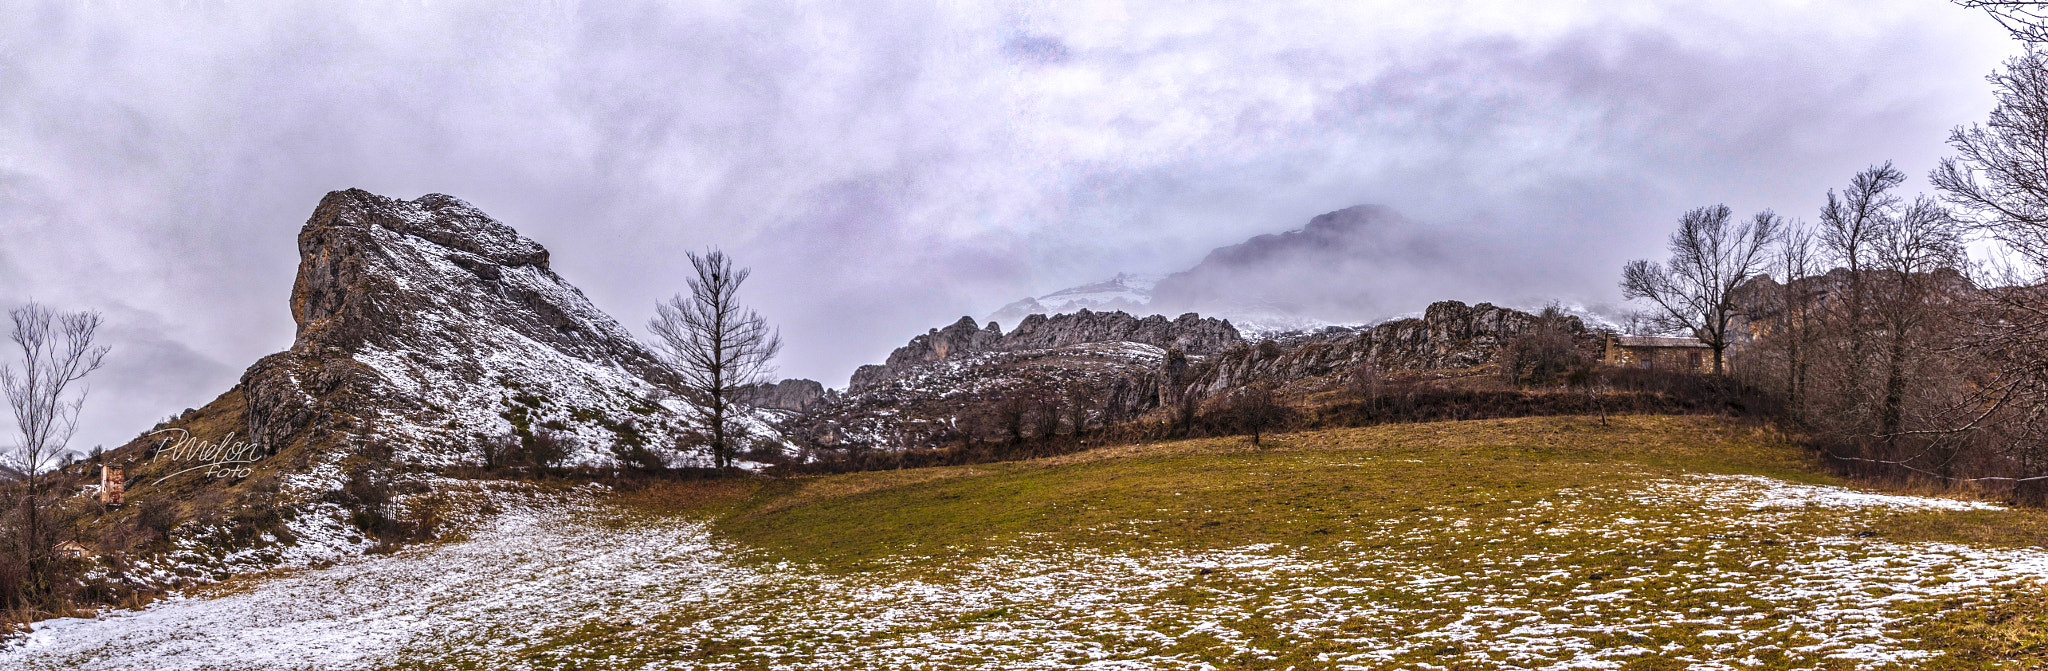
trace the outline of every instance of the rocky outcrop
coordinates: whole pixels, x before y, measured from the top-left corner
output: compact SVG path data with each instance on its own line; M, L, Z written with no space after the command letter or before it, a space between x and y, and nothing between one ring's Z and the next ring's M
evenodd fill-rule
M742 403L756 407L802 413L816 409L828 400L828 393L821 383L806 379L788 379L777 382L751 385L742 389L738 399Z
M1131 342L1198 355L1216 354L1244 340L1226 320L1207 319L1190 312L1170 321L1160 314L1141 319L1120 311L1101 313L1084 309L1074 313L1051 316L1031 314L1007 335L992 321L984 327L968 316L942 329L933 329L891 353L885 364L863 366L856 371L849 385L849 393L869 389L922 365L980 352L999 352L1054 349L1087 343Z
M1035 418L1059 414L1071 426L1073 413L1080 412L1096 423L1127 421L1159 406L1165 390L1187 373L1189 357L1213 356L1245 342L1229 322L1187 313L1174 320L1158 315L1141 318L1122 312L1096 312L1084 309L1066 315L1031 314L1006 334L997 323L979 324L969 317L914 338L880 364L859 368L844 395L833 395L803 424L786 432L824 447L894 449L938 446L963 436L990 436L989 413L1021 402L1031 404Z
M1384 370L1428 370L1467 369L1493 363L1501 349L1534 324L1538 317L1529 313L1484 303L1469 306L1459 301L1442 301L1430 305L1422 318L1393 320L1361 331L1338 329L1270 346L1236 348L1216 358L1197 382L1203 394L1214 394L1251 383L1283 384L1344 374L1358 366L1370 363ZM1588 348L1597 340L1577 316L1565 318L1564 329Z
M1123 312L1097 313L1084 310L1076 313L1049 317L1042 314L1029 315L1008 334L1001 337L996 346L1004 350L1046 349L1091 342L1136 342L1198 355L1213 354L1244 341L1229 321L1203 318L1194 313L1187 313L1171 321L1159 314L1140 319Z
M247 370L229 396L240 395L247 425L242 434L267 455L298 451L302 465L333 461L367 440L389 443L400 461L429 465L471 462L480 436L551 431L574 444L573 462L609 464L614 446L624 443L672 446L692 425L685 405L660 391L667 373L655 356L549 267L549 251L458 198L435 193L408 202L352 189L330 193L320 202L297 236L301 261L289 304L298 329L291 349L262 358Z

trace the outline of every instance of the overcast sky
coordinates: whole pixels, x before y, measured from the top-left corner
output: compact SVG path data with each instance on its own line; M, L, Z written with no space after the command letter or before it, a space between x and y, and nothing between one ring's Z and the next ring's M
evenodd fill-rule
M1302 226L1312 215L1362 203L1385 204L1483 255L1484 278L1454 284L1467 302L1614 301L1617 270L1627 258L1662 257L1661 242L1683 209L1718 202L1812 219L1826 191L1869 163L1894 159L1920 190L1951 126L1984 120L1991 100L1984 76L2019 48L1988 17L1938 0L1769 2L1248 2L682 3L348 3L92 3L15 1L0 16L0 308L27 300L106 313L113 350L75 445L119 444L163 416L214 398L260 356L289 347L296 233L324 192L353 186L408 199L439 191L467 200L551 249L556 271L637 332L659 298L682 288L682 251L717 245L756 271L744 295L784 331L783 374L844 386L847 374L924 330L1022 298L1116 274L1184 270L1213 247Z

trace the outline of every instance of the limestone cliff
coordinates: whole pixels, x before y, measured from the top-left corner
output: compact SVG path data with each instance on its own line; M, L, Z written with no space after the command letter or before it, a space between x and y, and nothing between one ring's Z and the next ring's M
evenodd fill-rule
M406 202L353 189L328 193L298 233L300 264L289 307L297 328L292 348L257 361L215 407L236 409L242 416L237 433L266 455L289 454L297 468L314 468L366 441L386 441L403 461L428 466L471 462L480 436L548 430L572 439L574 463L609 464L611 447L623 441L670 446L690 425L683 405L659 391L665 371L653 354L549 267L549 251L460 199L436 193ZM213 416L205 426L218 434L233 423Z
M1139 318L1123 312L1095 312L1084 309L1074 313L1049 316L1038 314L1028 315L1007 335L995 321L982 328L970 317L963 317L953 324L913 338L909 344L892 352L885 364L863 366L854 373L848 392L857 392L902 375L920 365L979 352L1011 352L1031 350L1049 350L1089 343L1137 343L1162 349L1178 349L1193 355L1215 354L1244 341L1229 321L1205 318L1191 312L1171 321L1161 314Z

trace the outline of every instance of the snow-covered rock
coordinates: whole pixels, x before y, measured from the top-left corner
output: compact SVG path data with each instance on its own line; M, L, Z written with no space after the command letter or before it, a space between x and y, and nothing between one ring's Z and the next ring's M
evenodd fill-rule
M1072 287L1034 298L1024 298L1005 306L985 319L1000 324L1016 324L1033 314L1053 315L1077 312L1084 309L1096 312L1109 312L1120 311L1141 313L1151 300L1153 289L1163 276L1120 273L1112 279Z
M390 444L398 463L432 467L479 462L478 446L484 437L549 432L572 439L571 464L611 465L615 446L674 447L694 426L690 407L662 391L667 372L655 355L551 268L547 249L458 198L434 193L408 202L353 189L328 193L299 232L300 266L289 304L298 329L291 349L262 358L220 400L163 427L184 429L197 439L249 441L260 458L256 471L306 472L345 458L366 441ZM188 464L158 464L152 438L144 435L115 455L138 463L129 470L149 484ZM162 485L190 491L205 473L174 476ZM701 456L682 452L671 463L696 466ZM751 419L765 429L773 412Z
M334 434L393 442L402 461L440 466L467 460L477 436L546 429L575 436L579 450L570 456L577 464L609 463L611 445L623 441L670 445L688 423L680 403L665 399L657 384L667 373L648 350L549 267L546 249L459 199L437 193L407 202L351 189L328 194L300 233L301 267L291 296L298 334L291 350L262 359L244 375L241 390L249 396L249 435L268 451Z

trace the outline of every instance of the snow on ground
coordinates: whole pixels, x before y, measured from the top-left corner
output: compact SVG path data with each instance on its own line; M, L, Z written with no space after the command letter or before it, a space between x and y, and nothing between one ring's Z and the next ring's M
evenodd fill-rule
M1935 498L1875 494L1838 487L1795 484L1772 478L1749 475L1692 475L1679 482L1661 483L1650 488L1647 493L1652 496L1673 496L1677 490L1706 486L1704 498L1709 507L1746 506L1752 508L1795 508L1808 506L1834 508L1863 508L1870 507L1933 510L2003 510L2001 506L1982 502Z
M1449 509L1424 509L1402 519L1360 520L1347 542L1319 550L1267 544L1208 551L1175 550L1117 553L1020 538L1013 549L931 572L889 567L840 575L754 561L695 521L627 516L601 507L591 489L558 501L517 504L467 539L300 571L225 597L163 601L146 611L43 623L25 643L0 653L3 668L254 669L430 667L553 668L575 659L578 668L1104 668L1187 669L1311 662L1343 668L1613 668L1641 656L1666 657L1696 669L1736 669L1772 660L1790 666L1911 664L1932 654L1901 633L1910 602L1972 594L2048 574L2048 552L1884 541L1847 535L1866 511L1957 508L1956 501L1866 494L1749 476L1698 476L1654 481L1630 490L1561 492L1472 525ZM1782 535L1785 529L1817 519L1835 520L1837 534ZM1134 519L1127 532L1142 536L1146 521Z

